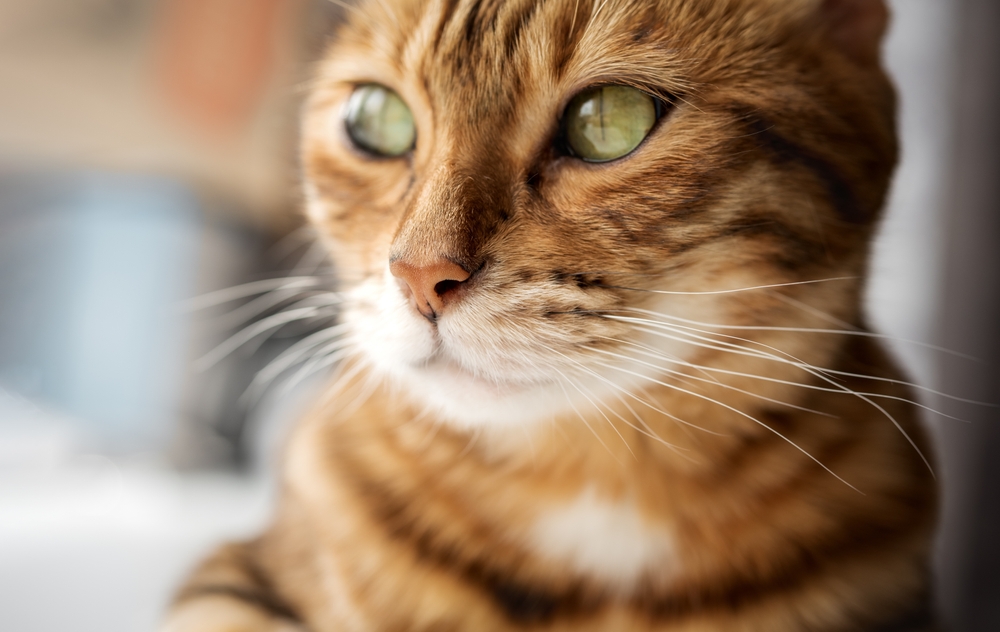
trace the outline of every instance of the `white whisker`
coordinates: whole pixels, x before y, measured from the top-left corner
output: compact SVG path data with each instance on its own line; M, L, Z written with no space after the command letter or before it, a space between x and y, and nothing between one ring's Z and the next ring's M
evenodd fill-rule
M333 375L330 386L325 390L324 395L320 403L321 408L325 408L331 405L335 399L345 392L345 388L351 384L354 378L366 368L365 362L361 361L360 357L356 357L357 361L353 362L340 364Z
M703 291L678 291L656 290L609 285L603 286L613 289L617 289L642 292L665 295L692 296L702 296L730 294L761 290L815 284L838 281L857 280L858 277L852 276L847 277L838 277L823 279L775 284L738 288L725 290Z
M617 427L603 411L597 402L586 393L576 382L565 376L569 382L593 407L608 423L608 425L612 428L622 441L626 448L630 453L634 459L638 460L634 452Z
M648 355L697 370L753 379L815 391L833 393L844 393L843 388L833 388L792 381L771 377L696 364L657 353L650 353ZM859 394L874 398L898 401L909 404L941 417L969 424L968 420L953 416L916 401L902 397L879 393L865 392L858 392ZM714 380L722 386L769 401L819 415L835 418L837 417L824 412L770 399L759 395L726 385ZM604 337L605 339L622 344L646 347L637 343ZM706 381L692 376L687 375L691 379Z
M244 298L278 290L288 290L314 288L322 285L328 281L315 277L281 277L283 278L261 280L212 292L184 301L180 304L180 309L185 312L199 311Z
M352 338L345 338L326 345L322 344L333 338L338 338L344 335L344 325L324 329L298 342L275 358L256 374L241 399L248 401L256 401L279 376L289 370L307 356L312 356L313 359L320 358L357 342Z
M897 379L848 372L814 366L784 352L776 349L758 341L682 325L677 325L654 320L642 319L631 317L604 315L609 319L632 323L640 323L685 335L689 335L694 338L722 345L732 346L742 350L733 352L754 357L763 357L758 353L740 346L685 333L689 331L697 332L708 335L728 338L775 350L791 358L794 362L829 375L836 375L904 386L941 397L952 401L997 409L998 405L960 397L948 394L919 384ZM709 345L699 345L710 349L723 350ZM663 336L671 339L685 341L682 339L669 336ZM728 329L741 329L738 327L732 327ZM647 330L642 330L648 333L654 333Z
M605 350L588 347L588 350L631 362L637 363L662 372L713 385L753 397L760 400L792 409L832 418L836 416L827 413L775 399L736 387L719 381L696 377L686 373L639 360L622 354L618 354ZM728 372L750 378L758 377L751 374L738 374L734 372ZM695 365L685 362L681 362L684 366L695 367ZM788 382L788 384L799 386L798 384Z
M713 345L701 343L687 343L708 348L715 348L737 354L761 357L794 366L836 387L845 393L850 394L864 401L879 411L893 424L921 458L933 476L937 477L929 460L902 426L888 411L865 395L835 381L826 374L826 370L818 368L795 358L787 353L759 342L728 335L709 332L704 332L713 335L734 339L769 348L793 360L770 354L754 354L735 344L716 341L719 345L727 345L735 349L721 349ZM670 336L661 332L646 330L651 333L683 341L682 339ZM668 329L675 327L664 323L652 323ZM709 339L692 334L685 334L693 338ZM682 328L692 330L691 326Z
M281 395L286 395L307 378L333 365L342 360L355 354L356 350L344 344L343 348L317 357L306 363L287 380L283 384L280 391Z
M809 333L839 335L885 340L922 347L931 350L973 361L980 362L978 358L929 343L866 331L817 328L803 328L779 326L745 325L731 325L706 323L637 308L632 308L627 311L633 311L682 323L721 330L766 331L798 333Z
M799 300L795 299L780 292L767 292L771 297L777 299L816 317L828 322L847 331L861 331L859 328L847 322L833 316L821 310L811 306Z
M253 339L273 331L288 323L308 318L316 314L317 310L314 306L278 313L255 323L238 332L216 347L210 352L195 362L195 369L199 371L205 371Z
M725 436L719 433L714 432L686 421L646 401L601 375L597 372L587 368L584 364L548 347L544 347L549 351L561 356L576 367L610 386L614 390L631 398L649 408L655 412L681 424L703 432L717 436ZM681 449L677 446L667 443L642 421L643 424L650 433L650 437L661 442L670 447ZM626 404L630 411L639 419L641 418ZM632 426L636 430L641 432L641 430Z
M649 406L655 411L673 420L681 421L671 415L654 407L596 372L585 367L582 363L566 358L569 361L576 365L578 369L582 370L610 386L614 389L613 394L643 427L638 427L609 407L610 411L624 423L634 430L676 452L684 451L684 449L670 443L658 436L648 424L628 403L622 396L623 393Z
M581 421L607 451L609 455L617 461L620 465L624 465L621 462L610 448L587 421L585 417L576 406L572 398L566 390L563 382L569 382L568 377L558 369L553 370L563 379L557 382L562 390L570 406L577 415Z
M708 396L673 385L642 374L609 364L597 363L609 369L622 372L703 400L729 410L748 419L771 432L786 442L818 465L835 478L855 491L862 493L855 487L849 483L816 458L793 441L778 431L745 412Z

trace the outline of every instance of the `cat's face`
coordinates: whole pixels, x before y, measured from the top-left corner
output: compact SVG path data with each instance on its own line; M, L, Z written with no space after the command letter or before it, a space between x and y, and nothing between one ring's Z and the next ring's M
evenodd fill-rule
M401 381L410 394L456 424L527 422L572 410L572 404L615 397L652 377L663 382L701 366L726 367L734 354L707 347L704 338L711 325L829 327L829 319L856 322L858 280L841 280L769 290L728 290L862 275L868 239L895 161L892 93L875 60L885 16L877 0L374 0L358 3L321 68L303 129L309 215L327 240L348 297L344 315L364 360ZM810 361L822 360L825 343L755 330L723 330L730 335L758 340Z

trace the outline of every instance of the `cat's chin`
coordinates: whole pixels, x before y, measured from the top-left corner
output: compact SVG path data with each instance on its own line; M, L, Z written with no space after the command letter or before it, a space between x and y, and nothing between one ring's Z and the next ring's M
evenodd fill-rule
M489 426L519 427L548 420L562 413L566 405L565 395L556 382L538 382L497 381L474 374L448 358L437 357L419 366L396 367L391 376L415 402L434 411L440 420L458 428L473 429Z

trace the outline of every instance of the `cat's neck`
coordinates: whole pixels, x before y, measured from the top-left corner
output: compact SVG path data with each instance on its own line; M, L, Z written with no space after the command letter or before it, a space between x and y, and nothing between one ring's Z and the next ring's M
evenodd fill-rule
M603 590L629 595L638 590L670 595L723 581L758 586L758 564L794 555L801 541L847 533L868 533L876 543L892 529L870 522L875 509L897 498L910 498L898 520L925 523L931 501L922 492L930 473L899 430L921 439L915 418L891 400L882 402L900 428L887 418L873 422L869 403L852 394L811 391L791 409L769 401L734 409L665 386L644 391L658 409L614 405L519 428L460 431L413 406L405 396L383 384L360 403L350 389L299 429L288 458L291 495L305 498L324 515L346 502L361 503L378 524L386 524L401 537L418 537L422 532L439 534L443 552L460 543L481 542L483 553L503 574L571 572ZM907 395L897 384L844 382L849 389L897 397ZM862 339L850 355L869 367L888 360ZM812 501L819 495L840 506L835 516ZM717 536L729 538L725 547L711 545ZM862 370L849 362L838 367L848 371ZM880 373L893 374L888 363Z

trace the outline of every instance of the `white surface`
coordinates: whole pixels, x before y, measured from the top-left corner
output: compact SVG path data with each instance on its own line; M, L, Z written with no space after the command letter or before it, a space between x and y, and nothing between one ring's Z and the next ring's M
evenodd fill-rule
M270 492L261 481L219 476L187 477L147 468L119 467L102 456L82 456L55 470L16 474L0 472L0 628L12 632L140 632L153 630L176 585L194 562L220 540L249 536L262 526L270 510Z
M886 47L886 64L899 92L902 154L882 230L875 245L868 296L868 307L873 325L879 332L902 339L926 342L932 339L941 287L944 253L942 208L945 204L945 181L951 134L949 106L955 15L955 3L939 0L891 0L894 16ZM902 363L919 383L934 385L936 353L912 344L897 342L891 345Z

